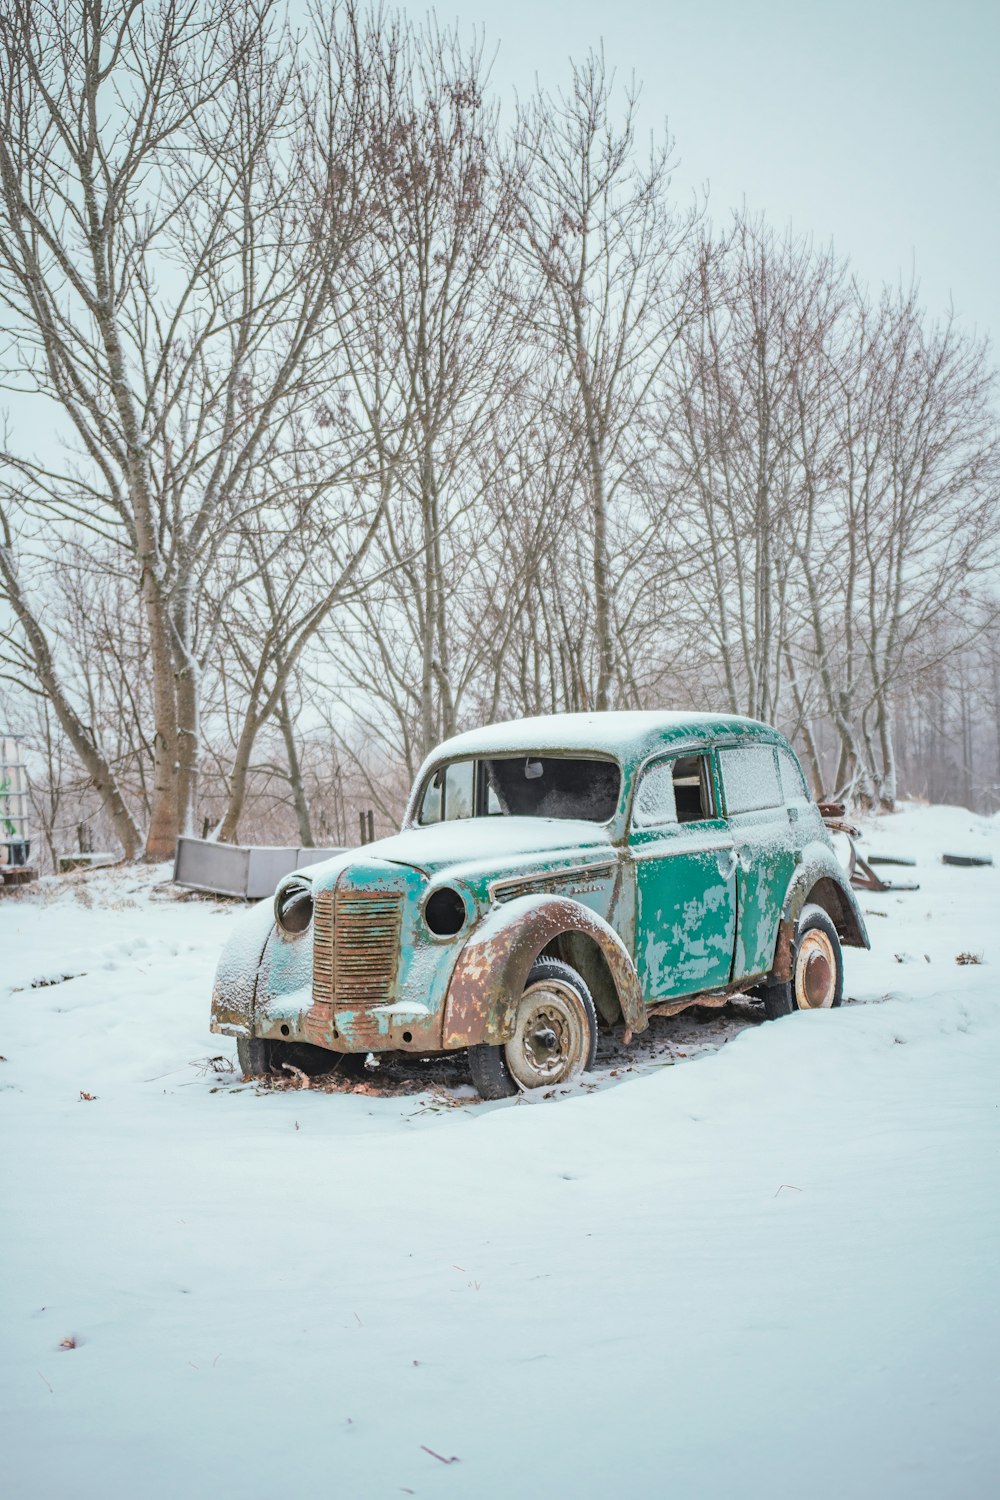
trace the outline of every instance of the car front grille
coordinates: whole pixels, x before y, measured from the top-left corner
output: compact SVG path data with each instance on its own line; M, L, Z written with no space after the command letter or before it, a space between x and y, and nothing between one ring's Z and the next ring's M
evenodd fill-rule
M317 893L314 915L313 970L313 1004L332 1005L335 1011L367 1009L393 1001L398 962L403 897L399 894L337 890Z
M322 890L315 895L313 919L313 987L314 1001L328 1005L332 1003L334 987L334 890Z

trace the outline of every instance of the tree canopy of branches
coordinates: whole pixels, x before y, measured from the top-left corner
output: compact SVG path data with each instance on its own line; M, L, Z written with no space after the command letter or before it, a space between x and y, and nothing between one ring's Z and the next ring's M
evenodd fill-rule
M355 803L396 819L406 780L438 737L497 716L617 706L713 706L777 721L797 740L816 790L892 806L901 785L988 805L1000 783L1000 644L996 582L1000 472L995 376L985 342L921 309L916 288L866 289L844 260L744 212L713 225L703 204L678 200L667 133L639 144L637 90L620 86L598 52L503 116L482 48L452 31L341 0L292 33L274 0L0 0L0 295L6 332L0 363L7 410L0 456L0 710L36 747L36 811L51 853L85 815L130 857L167 858L179 832L347 838Z

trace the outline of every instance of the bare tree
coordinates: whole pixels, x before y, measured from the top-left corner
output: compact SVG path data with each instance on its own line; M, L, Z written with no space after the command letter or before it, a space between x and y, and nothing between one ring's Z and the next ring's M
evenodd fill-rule
M222 545L259 501L253 471L291 436L292 414L307 404L319 407L331 378L324 347L332 288L359 233L364 78L352 44L353 16L333 12L331 68L307 79L271 0L94 4L89 0L14 1L0 12L0 88L4 124L0 144L0 295L13 326L14 385L57 421L57 451L42 458L20 450L5 453L5 493L40 526L95 533L128 557L145 619L153 698L151 810L145 850L150 859L170 854L178 828L190 827L196 798L201 738L195 603Z
M22 578L9 517L0 504L0 585L21 631L22 645L12 642L13 652L7 654L8 670L4 675L27 694L41 694L51 706L65 735L89 776L103 807L107 809L126 858L135 858L141 845L141 835L133 817L120 792L117 778L93 731L92 725L83 718L63 688L48 634L38 616L29 603Z
M1000 477L994 379L983 345L960 331L953 320L929 327L917 304L915 291L884 295L874 307L860 289L855 289L838 343L832 348L828 445L832 457L823 486L812 484L810 514L799 555L815 669L841 745L834 787L891 808L898 792L893 738L894 699L916 675L964 648L979 631L976 603L996 564L998 537L996 498Z
M374 97L375 169L371 234L362 251L365 275L356 297L338 307L338 326L352 386L345 416L370 443L378 491L386 507L386 523L373 548L369 570L381 579L337 625L348 680L380 698L411 765L457 725L461 701L479 657L479 641L461 630L462 598L481 581L480 561L498 526L484 499L505 464L514 433L501 416L519 388L526 361L515 316L518 294L510 237L517 201L498 135L497 106L486 98L483 54L433 25L421 32L401 25Z
M626 91L620 124L613 118L614 81L601 54L591 54L584 64L573 66L569 89L554 97L541 89L520 113L517 135L527 174L522 206L522 243L542 287L534 328L548 355L553 402L549 413L586 457L584 513L591 554L593 625L598 660L592 706L607 709L615 696L617 652L614 637L613 510L623 503L645 459L641 418L644 406L654 396L672 343L684 323L685 309L678 303L676 265L699 216L695 209L679 215L670 204L671 142L651 146L648 158L640 161L636 146L636 91Z
M389 827L426 750L464 724L522 713L676 703L773 718L798 739L815 788L890 807L900 778L986 806L1000 766L995 580L999 471L995 380L986 349L953 321L929 322L912 291L868 294L842 259L740 213L720 233L672 201L670 142L639 149L635 88L619 92L601 54L573 67L564 94L539 88L504 131L481 48L455 32L344 1L312 10L297 38L272 0L0 0L0 381L12 413L0 451L0 687L35 744L37 806L53 861L59 837L88 820L130 854L169 855L178 830L342 841L355 833L357 802Z

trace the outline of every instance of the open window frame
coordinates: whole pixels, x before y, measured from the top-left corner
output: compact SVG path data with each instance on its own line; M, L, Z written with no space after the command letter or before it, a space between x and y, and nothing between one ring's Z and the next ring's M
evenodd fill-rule
M717 768L712 746L696 745L659 753L643 763L634 773L628 824L630 837L660 833L667 829L695 827L699 825L715 825L722 820ZM644 778L662 766L669 765L674 768L691 761L698 761L698 781L699 807L697 816L679 816L680 809L677 794L680 781L673 768L671 779L673 790L673 816L637 822L637 804ZM690 788L690 781L687 777L683 784Z

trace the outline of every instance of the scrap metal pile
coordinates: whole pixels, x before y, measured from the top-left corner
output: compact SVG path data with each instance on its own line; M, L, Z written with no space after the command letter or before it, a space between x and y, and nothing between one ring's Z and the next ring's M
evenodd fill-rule
M876 871L874 865L913 866L916 861L901 857L872 855L867 859L858 852L857 841L864 836L861 830L846 820L846 809L843 803L821 802L819 808L825 824L831 831L846 836L849 848L848 874L851 885L857 889L876 892L897 891L917 891L919 887L918 883L885 881Z

